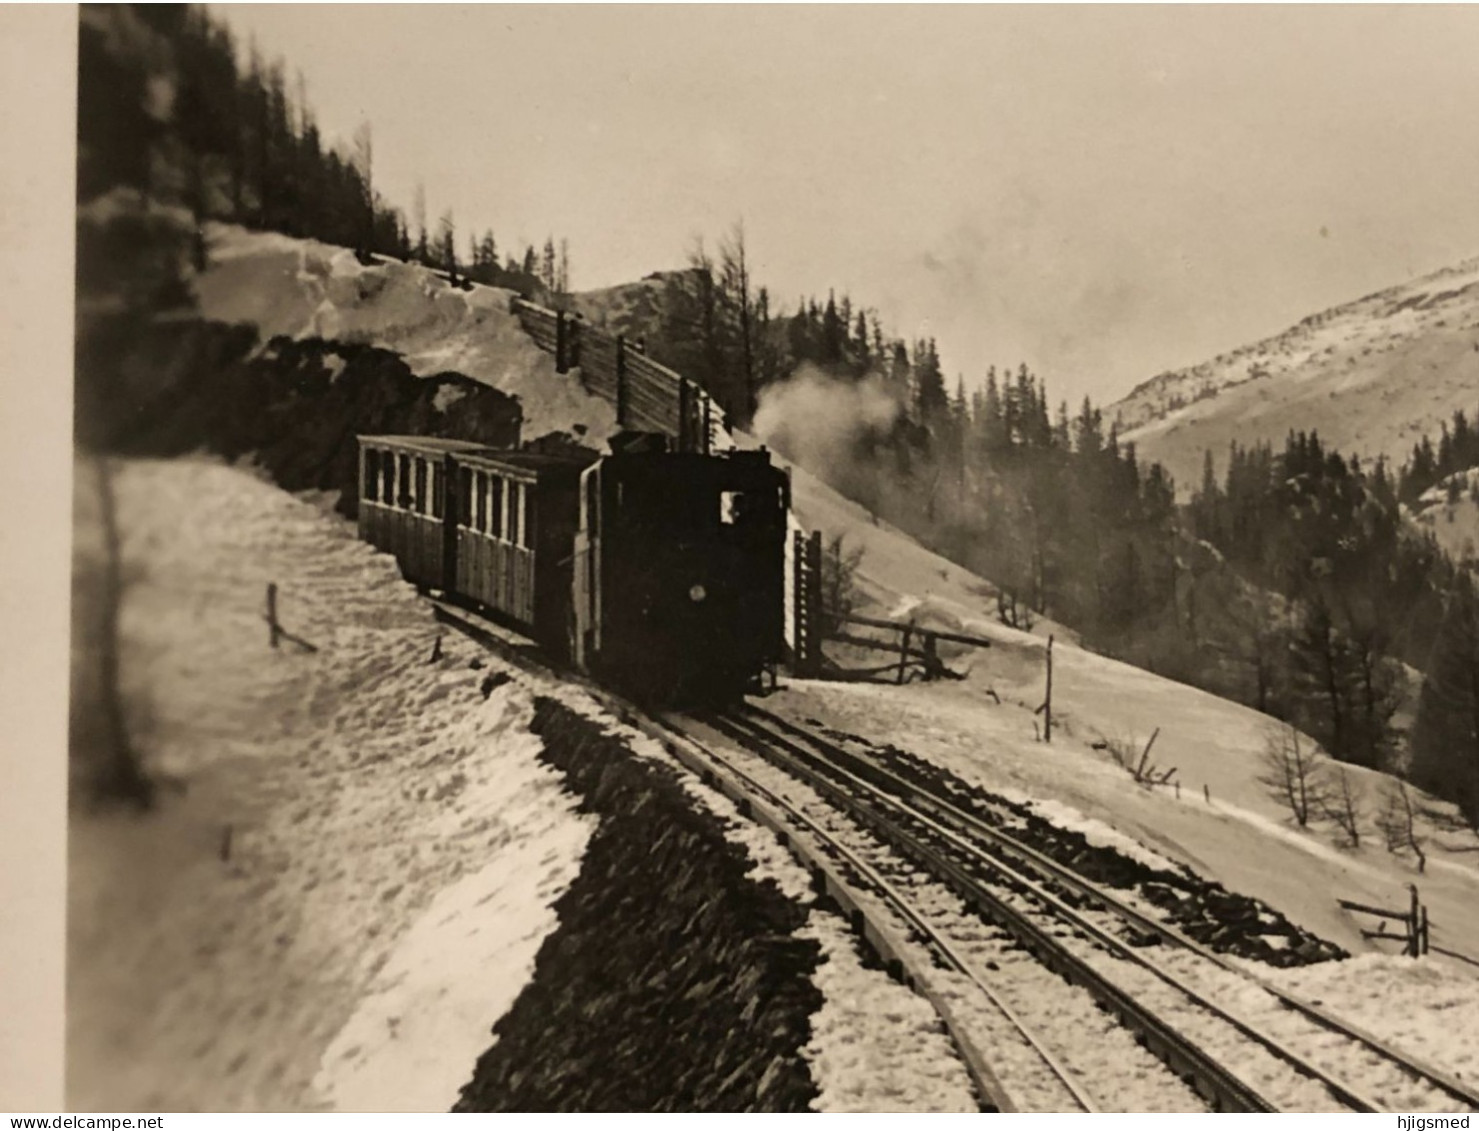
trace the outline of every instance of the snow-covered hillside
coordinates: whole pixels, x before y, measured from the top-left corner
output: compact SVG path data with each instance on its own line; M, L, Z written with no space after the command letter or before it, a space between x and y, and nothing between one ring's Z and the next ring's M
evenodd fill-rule
M1449 477L1424 493L1412 511L1412 517L1422 528L1431 532L1445 551L1457 561L1479 562L1479 469L1471 469Z
M1280 446L1290 430L1317 431L1328 447L1367 458L1382 454L1399 463L1424 434L1434 436L1458 408L1472 413L1479 396L1479 258L1310 317L1276 337L1232 351L1200 365L1152 378L1105 412L1119 422L1122 439L1133 441L1146 460L1160 461L1174 476L1179 489L1187 492L1200 482L1204 450L1211 450L1221 470L1231 440L1246 446L1263 440Z
M209 267L193 281L201 312L207 319L255 324L263 341L278 335L371 345L400 354L417 377L455 371L517 397L523 410L523 439L531 440L552 432L573 432L578 424L590 442L601 445L616 428L613 408L587 395L574 374L556 374L553 358L535 345L508 310L512 292L478 284L465 292L420 266L389 261L363 267L349 250L215 223L208 228Z
M538 697L551 697L620 738L635 759L671 769L676 764L657 743L620 724L584 692L508 666L440 626L389 557L372 550L343 520L240 469L204 460L124 462L115 477L123 560L131 582L124 601L123 652L132 736L165 786L152 814L75 810L70 827L68 1071L70 1109L447 1111L490 1042L489 1032L529 984L542 943L561 926L556 905L585 865L598 822L545 757L530 724ZM925 1001L865 961L844 918L817 905L809 874L724 798L689 778L690 804L747 856L756 882L799 908L796 940L820 953L809 1039L800 1051L822 1110L975 1110L969 1078ZM79 466L76 503L77 567L86 577L101 551L95 479ZM316 648L270 647L262 615L265 586L274 580L284 628ZM636 851L645 852L664 816L649 800ZM600 946L620 948L621 922L597 924Z
M663 295L670 283L679 279L681 272L656 272L636 282L580 293L573 296L574 309L593 325L609 331L639 338L653 333L661 322L663 311Z
M284 1023L283 1057L235 1077L238 1104L270 1093L352 1106L383 1101L388 1073L371 1037L383 1027L411 1042L396 1053L397 1065L417 1056L415 1040L453 1041L497 1014L498 978L474 1013L451 1009L451 967L523 962L547 924L539 912L567 881L585 835L563 796L542 777L520 735L525 701L517 686L477 701L478 679L459 652L449 667L425 664L433 634L425 611L350 532L315 534L284 559L256 556L284 522L308 524L310 509L260 483L230 482L243 501L198 512L204 535L237 551L237 563L209 582L171 583L171 563L187 559L168 526L143 524L167 563L139 627L140 639L162 641L166 626L194 642L184 649L162 647L152 672L180 706L178 755L193 767L190 817L142 831L102 824L76 832L74 898L152 901L228 953L233 930L281 935L282 969L303 973L280 1006L226 1000L229 1031L205 1035L178 1024L208 991L202 983L169 984L171 928L141 934L126 957L155 973L126 988L103 935L81 937L111 994L160 995L156 1036L187 1066L203 1057L227 1070L253 1026ZM1367 829L1359 849L1341 848L1327 826L1298 829L1257 777L1271 721L1254 711L1078 648L1069 632L1045 623L1029 634L996 623L992 584L924 549L797 467L792 469L797 519L864 549L858 577L873 612L990 638L989 650L941 650L965 680L898 687L794 681L771 702L776 709L895 744L1127 852L1172 860L1272 906L1296 923L1354 952L1349 979L1318 966L1280 976L1459 1072L1479 1073L1479 982L1474 969L1436 956L1421 962L1386 956L1391 944L1369 942L1335 898L1399 906L1415 882L1430 909L1434 942L1473 953L1479 932L1479 858L1468 839L1423 825L1428 868L1386 851L1371 819L1385 777L1355 770L1366 797ZM363 270L348 253L278 237L217 230L214 265L197 282L208 317L253 321L269 334L344 336L405 352L421 375L453 367L515 393L544 428L610 431L610 408L554 369L518 330L499 291L454 292L424 269L395 264ZM1479 263L1465 273L1379 300L1383 325L1452 329L1434 421L1452 411L1463 372L1471 401L1479 352L1459 358L1459 325L1475 339ZM1323 405L1341 359L1360 351L1370 312L1304 330L1283 378L1255 379L1144 425L1150 434L1200 406L1230 405L1261 387L1320 388L1280 409L1278 432L1292 425L1295 404ZM421 824L441 830L403 776L354 772L365 757L438 760L441 748L486 756L486 772L464 769L446 832L455 847L425 856ZM287 624L348 657L326 675L306 678L309 662L286 652L263 666L256 612L266 579L282 582ZM280 754L197 728L210 716L196 698L241 671L234 711L304 723ZM1137 785L1099 746L1106 739L1140 746L1157 730L1154 762L1175 769L1180 790ZM241 879L200 847L218 836L244 781L251 784L241 858L265 863ZM483 898L515 901L529 919L520 939L470 939L464 912ZM883 1102L857 1079L882 1072L877 1044L867 1053L831 1046L830 1062L851 1064L850 1083L832 1082L834 1107ZM143 892L102 851L131 839L161 862L157 890ZM226 468L157 478L181 515ZM73 1018L76 1046L101 1061L106 1043L123 1037L85 1009ZM1047 632L1054 632L1054 740L1038 740ZM508 858L499 828L528 820L542 854ZM256 921L233 904L233 883L245 884L286 919ZM279 756L291 788L254 778L253 759ZM851 1023L835 1008L816 1019L818 1037L842 1041ZM315 1094L301 1061L331 1045L345 1055L327 1059ZM1381 399L1386 386L1352 363L1349 390ZM342 622L342 604L368 589L391 596ZM496 775L530 805L484 801ZM1387 358L1413 360L1421 334L1394 337ZM364 847L387 826L402 830L386 851ZM826 977L858 994L840 956ZM389 895L388 867L413 876ZM444 723L425 704L458 702ZM323 591L289 585L292 577L323 580ZM265 501L271 496L302 509L286 516ZM359 910L341 921L329 910L341 902ZM959 1100L957 1073L938 1093ZM1370 1010L1371 986L1380 985L1382 1012ZM824 1074L829 1054L815 1053L811 1071ZM539 860L536 883L519 863ZM1262 415L1236 432L1247 442ZM426 957L451 954L447 971ZM243 968L241 985L266 972Z
M126 464L117 480L123 561L132 580L124 599L123 660L134 740L148 753L151 771L182 783L183 795L166 787L153 815L77 812L71 824L69 862L68 1103L74 1109L228 1110L450 1106L492 1023L518 992L542 940L556 924L550 906L575 875L591 828L527 734L530 696L511 685L483 698L470 644L428 664L440 628L389 559L358 539L352 527L246 473L210 462ZM77 568L91 570L100 552L93 477L78 468ZM270 648L262 615L268 582L279 584L279 615L286 628L318 649Z
M1031 635L1003 627L993 617L995 586L918 545L801 468L792 467L794 506L801 526L845 536L848 544L864 550L858 578L874 612L978 633L998 641L994 649L969 658L973 677L962 684L897 692L907 698L946 695L952 712L973 695L988 719L1001 717L985 688L1034 708L1039 704L1045 636L1056 633L1055 714L1067 720L1073 734L1053 746L1053 756L1067 758L1061 772L1036 778L1034 787L1046 800L1057 795L1130 823L1147 843L1180 845L1180 858L1277 907L1294 920L1356 951L1369 950L1350 919L1333 910L1331 869L1369 896L1373 887L1398 890L1414 873L1408 864L1368 846L1351 855L1331 849L1326 837L1287 830L1279 807L1256 782L1269 721L1255 711L1075 647L1070 631L1044 622ZM1109 757L1089 747L1099 737L1144 740L1158 726L1157 761L1177 767L1187 795L1209 789L1225 836L1196 821L1182 829L1183 808L1134 787L1124 794L1125 812L1082 793L1082 781L1097 780ZM1479 262L1355 305L1363 309L1405 308L1389 317L1424 326L1462 305L1465 325L1479 325L1479 266ZM1479 912L1479 854L1446 854L1436 843L1432 877L1435 933L1464 938L1460 925ZM438 305L449 301L420 267L397 267L398 325L433 326ZM213 269L215 309L246 313L251 302L276 311L284 301L256 291L272 284L260 269L229 278L230 260ZM276 236L235 236L254 250L268 240L300 314L308 304L300 271L287 280L287 264L320 256L352 274L356 264L341 265L340 253ZM575 385L571 418L605 419L610 408ZM1267 842L1281 865L1271 870L1254 864L1241 839L1252 834ZM373 330L371 308L360 315L377 340L395 341L399 329ZM1354 334L1363 320L1352 314L1318 328L1323 335L1338 323ZM1014 726L1030 743L1034 723L1027 713ZM515 368L494 352L488 364L497 372ZM527 357L524 340L514 344L518 357ZM535 363L525 362L524 373L542 373ZM235 294L233 285L252 291L255 297Z

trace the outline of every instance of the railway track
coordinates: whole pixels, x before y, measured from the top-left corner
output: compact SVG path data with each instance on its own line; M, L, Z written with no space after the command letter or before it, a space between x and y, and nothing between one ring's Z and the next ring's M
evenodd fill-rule
M982 912L1045 966L1086 991L1214 1110L1280 1111L1267 1086L1250 1081L1184 1031L1185 1007L1170 1021L1162 1003L1142 1001L1144 984L1128 987L1104 971L1104 957L1139 970L1304 1079L1319 1085L1338 1110L1383 1111L1389 1107L1217 1002L1179 975L1162 970L1114 932L1115 921L1162 944L1154 949L1188 956L1246 984L1252 982L1276 1004L1340 1039L1353 1042L1442 1099L1432 1109L1450 1111L1455 1100L1479 1110L1479 1096L1470 1086L1250 973L1048 857L932 787L753 705L721 715L650 717L588 680L575 680L624 719L656 740L706 783L729 796L743 814L771 827L812 872L819 888L831 896L893 972L930 1000L951 1035L987 1109L1021 1110L1024 1105L992 1066L1001 1049L983 1050L978 1028L959 1003L958 983L966 983L990 1004L1035 1064L1032 1109L1100 1111L1095 1084L1067 1062L1005 996L992 970L920 905L907 879L901 882L732 755L738 747L805 784L834 808L955 892L971 912ZM524 668L564 678L526 650L490 634L464 611L438 606L438 619ZM725 738L729 749L702 736L703 729ZM1424 1103L1403 1103L1392 1110L1420 1110Z
M745 709L706 720L715 730L799 779L949 885L1069 980L1081 985L1128 1026L1179 1075L1190 1078L1213 1106L1228 1110L1277 1110L1275 1101L1199 1047L1210 1035L1221 1048L1254 1047L1306 1080L1320 1085L1342 1109L1362 1111L1452 1110L1454 1101L1479 1110L1479 1091L1441 1069L1425 1063L1233 963L1035 849L925 782L899 774L878 761L749 704ZM1355 1045L1364 1085L1353 1085L1329 1064L1340 1055L1350 1064ZM1171 994L1183 998L1174 1026L1163 1018ZM1250 1008L1250 982L1265 1000ZM1396 1105L1382 1103L1375 1095L1399 1097ZM1268 1035L1269 1027L1283 1031L1283 1039ZM1237 1009L1221 1003L1236 995Z

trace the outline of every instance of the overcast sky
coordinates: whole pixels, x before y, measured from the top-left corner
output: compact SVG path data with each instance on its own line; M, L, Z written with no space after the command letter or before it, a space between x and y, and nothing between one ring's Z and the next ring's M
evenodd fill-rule
M425 184L430 223L450 207L462 233L491 226L502 249L566 235L577 289L607 285L680 264L694 236L714 240L743 217L757 277L786 305L832 285L880 311L886 327L903 336L936 335L948 373L979 379L988 364L1025 361L1048 379L1052 395L1111 401L1145 378L1283 329L1304 315L1479 253L1479 7L796 6L294 6L215 6L242 35L302 73L322 130L345 140L363 119L374 126L377 188L409 212L417 181Z

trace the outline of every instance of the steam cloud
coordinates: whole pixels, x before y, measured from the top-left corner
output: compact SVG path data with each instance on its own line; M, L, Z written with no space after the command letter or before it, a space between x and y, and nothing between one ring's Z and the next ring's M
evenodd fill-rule
M838 379L810 365L803 365L786 381L766 387L761 393L753 427L761 440L795 462L838 484L873 479L873 469L859 463L864 441L890 432L898 419L902 408L880 374L871 374L859 381Z

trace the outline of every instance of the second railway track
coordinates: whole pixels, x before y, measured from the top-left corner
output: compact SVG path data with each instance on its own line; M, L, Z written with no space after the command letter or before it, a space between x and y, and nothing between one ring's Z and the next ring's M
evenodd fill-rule
M956 803L946 794L766 711L750 707L703 720L712 730L806 784L928 873L936 876L1061 975L1087 990L1214 1107L1223 1110L1452 1110L1455 1102L1479 1108L1479 1096L1463 1080L1407 1054L1216 954Z

